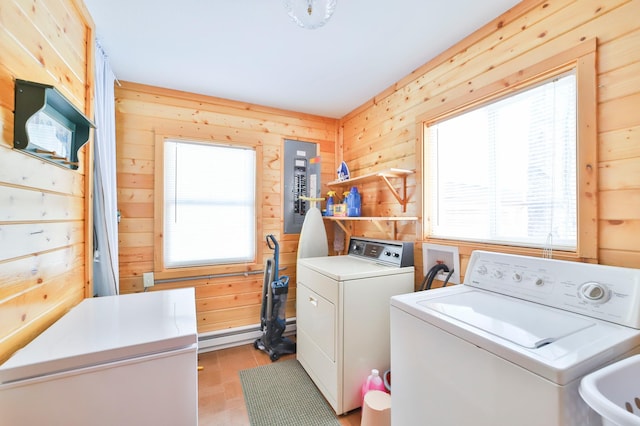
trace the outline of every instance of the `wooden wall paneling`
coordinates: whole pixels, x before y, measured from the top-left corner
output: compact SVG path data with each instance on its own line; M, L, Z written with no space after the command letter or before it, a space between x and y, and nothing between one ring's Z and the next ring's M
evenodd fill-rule
M3 307L0 311L0 321L8 332L3 336L7 341L11 341L14 333L30 322L49 313L52 309L56 309L58 305L65 305L67 309L74 305L69 302L75 299L75 303L84 296L84 288L68 284L72 282L83 282L84 276L83 268L79 268L71 273L66 271L60 276L50 278L32 287L27 291L3 301ZM4 343L0 338L0 345Z
M263 284L263 274L245 277L239 276L233 277L206 279L195 281L197 285L195 291L198 299L207 299L224 296L232 296L247 293L257 294L261 293Z
M38 4L31 1L18 0L20 9L6 11L14 15L13 21L19 22L23 20L31 22L44 39L48 42L48 46L39 46L40 51L46 51L47 47L56 50L54 58L64 62L68 68L68 74L57 74L67 77L73 76L78 83L71 84L80 88L75 95L80 106L84 106L85 95L83 88L83 83L87 77L85 73L87 34L84 22L72 19L77 13L62 2L59 7L42 3ZM47 63L47 58L43 56L43 61ZM19 16L17 21L14 16Z
M601 190L619 190L640 187L640 157L631 158L601 162L599 170Z
M152 210L153 212L153 203L124 203L124 202L118 205L121 212L122 218L146 218L153 217Z
M630 189L608 191L601 191L599 195L600 202L599 217L600 220L640 220L640 188Z
M547 15L546 19L530 24L527 16L520 18L523 26L509 25L501 28L500 38L487 37L479 42L477 46L464 49L460 49L462 53L440 67L436 67L427 75L411 84L421 84L421 88L434 87L430 96L422 98L416 95L419 89L406 96L415 98L413 106L419 101L421 110L428 111L448 98L459 97L480 87L484 87L490 82L499 80L500 76L511 74L539 62L544 57L566 50L568 46L575 45L596 35L585 35L583 28L578 26L579 19L592 16L591 9L585 8L578 14L568 7L562 7L556 14ZM609 18L613 22L623 18L628 11L617 11L616 17ZM394 93L393 97L401 97L405 93ZM547 27L559 28L551 32L547 31ZM482 53L491 50L490 58ZM458 68L463 66L466 72L461 72ZM441 94L447 92L447 97L443 98ZM450 92L455 87L458 93ZM577 28L572 31L567 31L568 28ZM547 7L544 13L550 13ZM529 54L535 48L535 54ZM426 82L435 82L431 86ZM493 63L486 63L489 58ZM417 111L418 116L423 111ZM601 9L598 13L605 13Z
M142 277L145 272L153 271L154 266L153 261L145 261L147 262L139 261L134 262L124 262L119 265L120 274L124 276L134 277L138 276Z
M153 175L149 174L125 173L118 172L116 177L117 183L119 188L136 188L153 189L154 183L154 179Z
M0 262L11 259L57 249L61 248L84 241L84 225L82 221L76 221L72 222L47 222L20 224L8 224L0 225Z
M0 310L0 319L3 323L3 330L10 330L13 323L10 319L18 315L20 319L19 323L21 327L10 332L3 332L0 338L0 346L3 360L7 359L12 354L34 338L51 325L53 321L66 313L84 297L84 290L76 287L50 286L51 293L60 297L55 300L45 300L46 293L40 298L22 298L12 303ZM82 274L78 272L57 283L62 283L77 279L82 280ZM39 312L35 312L28 303L38 303L39 307L46 308Z
M403 143L405 126L416 126L421 116L451 99L460 99L461 103L478 95L479 89L494 81L510 84L505 78L590 39L598 39L597 77L599 88L597 98L588 102L598 102L597 126L599 131L597 148L600 161L595 175L604 201L591 205L594 217L599 213L604 215L600 221L599 232L603 240L596 255L603 256L602 263L640 266L639 248L630 243L630 234L619 230L635 231L636 219L633 213L634 194L640 184L640 176L637 172L640 159L640 119L634 106L640 104L640 91L636 69L640 61L640 27L636 18L640 12L640 2L622 0L609 2L549 1L525 0L512 9L356 109L340 120L344 160L358 170L372 171L389 162L394 151L388 147L399 140ZM406 140L413 140L417 146L398 149L409 162L421 163L421 129L406 127ZM375 206L377 216L392 211L383 194L365 186L363 204L368 201ZM418 217L424 201L417 193L412 195L409 208L416 209ZM422 171L418 165L415 177L416 191L421 191ZM619 201L631 196L628 207L622 207ZM471 253L461 251L463 266ZM419 238L423 224L419 221L417 234ZM375 228L365 228L365 232L375 232ZM398 238L413 238L401 233ZM595 120L591 118L588 122L591 128ZM562 259L565 254L553 252ZM378 156L368 154L381 152Z
M13 149L14 79L19 78L53 85L90 118L93 112L93 23L84 5L76 0L10 0L0 7L0 38L0 124L2 139L0 143L0 203L3 207L0 213L0 352L0 363L55 321L84 297L91 283L91 214L87 207L91 205L91 179L87 172L92 161L89 144L80 150L79 157L81 164L77 171L66 169Z
M154 199L154 193L153 189L149 189L143 188L139 189L135 188L122 188L117 190L117 199L124 202L135 203L153 203Z
M2 262L0 269L0 300L7 300L18 295L25 293L33 287L40 285L51 277L60 276L70 269L82 267L83 261L84 244L80 242L70 246L64 247L60 249Z
M335 175L335 139L337 132L337 120L295 113L199 95L125 82L122 87L117 88L117 140L119 208L123 218L119 231L121 267L121 292L142 291L142 283L139 275L147 270L157 270L158 242L148 231L155 219L154 198L158 196L154 188L154 175L157 165L156 141L159 135L210 140L229 144L258 145L261 157L259 161L261 172L259 186L262 211L257 220L263 234L274 233L281 246L280 263L290 277L290 315L295 315L295 266L298 236L282 234L282 152L284 139L299 139L318 143L322 157L322 172L333 179ZM262 286L262 275L216 278L206 278L210 274L235 272L240 266L228 265L197 269L192 273L201 273L204 278L158 284L147 291L153 291L182 286L194 286L196 291L199 331L203 332L259 323ZM258 236L259 252L254 265L244 265L245 269L262 270L265 259L274 255L266 246L263 236ZM181 279L181 270L156 272L156 279L173 278Z
M599 83L599 101L604 102L638 92L640 85L640 61L620 67L607 73L600 74ZM640 46L640 38L638 42Z
M119 244L124 247L150 247L154 246L154 232L143 233L139 232L131 233L124 233L124 232L120 234L119 240Z
M123 276L121 273L119 279L120 290L120 294L124 294L135 293L144 291L143 278L142 276Z
M235 309L198 312L198 328L199 332L207 332L259 323L260 317L260 306L249 306ZM295 300L288 299L286 306L287 317L290 317L295 311Z
M626 96L617 98L606 102L600 103L599 126L599 130L602 132L624 129L635 126L638 124L637 111L634 111L640 103L640 92Z
M154 153L153 144L148 144L143 141L136 140L135 142L121 143L117 144L117 157L124 159L134 159L152 161L154 160ZM149 134L144 136L152 137L153 135L149 132ZM142 142L140 143L134 143L136 142Z
M119 224L118 228L125 233L134 233L145 232L143 233L153 232L153 219L149 218L123 218Z
M199 124L201 129L212 127L222 130L237 129L241 128L245 135L254 135L256 139L266 133L277 134L288 134L291 126L284 123L272 122L266 119L253 119L246 117L211 112L200 109L194 112L193 107L185 106L152 104L137 100L128 100L119 104L118 109L124 114L132 113L154 117L154 120L165 120L186 121L184 117L188 118L190 125ZM317 139L326 138L328 132L325 128L318 129L311 127L304 127L304 132L297 131L304 134L297 137ZM213 134L212 138L222 142L226 141L227 137Z
M154 170L154 160L144 160L124 158L118 158L117 161L117 170L121 170L123 173L136 174L153 174Z
M601 249L599 252L600 263L615 266L637 268L640 263L640 253L636 251L628 251L613 249L614 250L606 249Z
M61 24L56 21L55 13L60 8L44 3L34 5L27 1L16 0L0 10L0 20L8 33L20 40L20 48L25 50L21 55L27 54L36 59L41 65L40 69L48 71L37 77L47 78L39 83L58 83L53 78L64 81L65 85L57 85L60 91L82 110L84 110L85 102L85 84L86 78L84 61L74 61L75 52L66 48L67 44L77 42L83 46L87 45L86 40L69 40L63 36L63 27L56 27ZM82 25L82 20L79 20L78 24ZM26 69L32 69L28 65Z
M632 2L615 17L621 20L624 26L620 27L616 24L609 31L615 31L615 33L606 38L599 35L598 38L600 43L598 57L598 69L600 73L606 73L627 64L631 64L640 60L640 53L637 48L640 38L640 31L634 23L633 17L640 12L640 7L636 2Z
M153 249L152 245L147 247L121 247L121 250L119 250L119 258L121 263L134 262L144 262L148 261L153 260Z
M600 235L600 249L631 251L638 252L638 245L637 236L640 235L640 220L623 220L614 219L610 220L604 220L600 221L601 230Z
M361 144L358 149L354 149L349 152L345 152L345 158L352 158L348 163L350 172L355 176L366 174L387 168L396 168L415 169L415 164L414 147L415 143L414 124L402 128L399 131L373 139L367 144Z
M36 190L27 190L20 188L4 186L0 185L0 202L3 206L0 216L0 221L25 221L78 220L84 218L83 203L85 198L57 194L53 193Z
M127 93L123 93L122 99L140 100L154 104L159 97L163 97L163 103L169 106L186 107L199 113L202 105L204 111L214 111L224 117L228 115L234 119L241 117L247 118L251 122L255 121L269 123L289 128L289 132L282 132L278 134L286 134L293 138L303 139L311 136L307 134L299 134L305 129L323 129L328 132L335 132L335 119L321 117L313 115L282 110L251 104L208 96L133 83L126 83ZM247 124L241 123L237 128L246 129ZM277 133L266 127L265 132ZM225 127L231 123L222 123Z
M600 133L599 138L599 160L603 162L640 157L640 126L634 126L618 130Z
M0 122L13 122L13 113L15 100L14 97L14 84L11 70L7 68L7 64L0 62L0 110L2 113L0 116ZM2 138L2 143L13 141L10 139ZM0 37L5 31L0 27ZM4 130L6 130L6 126L2 126ZM9 147L14 146L10 144Z
M0 146L0 182L5 184L24 187L35 188L52 192L59 192L80 197L84 197L85 191L85 180L83 175L79 173L69 173L68 169L55 165L17 150L10 149ZM10 126L11 132L10 141L13 141L13 115L11 112L11 122Z
M492 68L496 65L487 63L487 52L491 52L491 56L494 57L494 51L500 43L536 23L542 21L559 8L564 7L569 2L547 2L543 3L526 1L519 4L506 13L472 34L460 43L450 48L377 96L371 101L346 116L342 120L345 124L345 149L351 144L346 142L353 138L348 129L359 128L356 123L353 127L350 123L367 122L376 123L376 111L380 114L398 113L409 110L419 104L430 101L447 88L443 84L443 80L450 72L459 68L484 71ZM484 57L482 66L478 68L468 64L476 57Z

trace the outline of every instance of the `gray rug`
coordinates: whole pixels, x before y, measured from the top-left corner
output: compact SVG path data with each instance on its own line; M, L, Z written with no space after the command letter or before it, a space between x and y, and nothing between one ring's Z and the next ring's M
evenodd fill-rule
M298 361L294 359L290 359L250 369L240 371L239 373L251 426L340 426L334 412Z

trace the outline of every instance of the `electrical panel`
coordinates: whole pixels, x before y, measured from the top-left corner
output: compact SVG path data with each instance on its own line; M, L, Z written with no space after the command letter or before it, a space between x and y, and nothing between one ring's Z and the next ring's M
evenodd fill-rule
M310 201L305 201L300 197L318 197L317 191L319 190L319 171L314 170L312 163L317 154L317 144L309 142L290 140L284 140L284 192L283 196L284 234L293 234L300 233L305 215L310 205Z

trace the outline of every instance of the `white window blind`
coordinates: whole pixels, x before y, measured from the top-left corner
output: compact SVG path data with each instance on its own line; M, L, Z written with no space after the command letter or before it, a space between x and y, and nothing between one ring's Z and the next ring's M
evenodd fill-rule
M576 169L576 87L575 72L570 72L528 89L428 126L428 158L426 162L430 200L429 209L431 237L575 251L577 246Z
M255 150L173 140L165 140L164 153L164 263L167 268L253 261L255 255L256 228L255 205Z

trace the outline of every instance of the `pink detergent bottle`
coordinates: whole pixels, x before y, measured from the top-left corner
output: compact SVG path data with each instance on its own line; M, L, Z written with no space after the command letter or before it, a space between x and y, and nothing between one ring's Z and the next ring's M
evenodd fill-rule
M364 397L367 392L371 390L378 390L386 392L386 390L382 378L381 378L377 369L372 369L370 374L365 381L362 386L361 397L361 403L364 404Z

